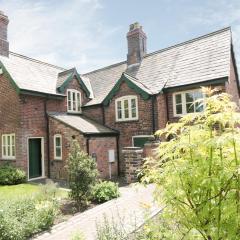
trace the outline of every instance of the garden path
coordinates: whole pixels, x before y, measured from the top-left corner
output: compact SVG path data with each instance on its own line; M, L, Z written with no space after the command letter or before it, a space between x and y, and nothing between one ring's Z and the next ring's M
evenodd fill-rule
M146 187L138 185L132 185L130 186L120 187L121 196L117 199L112 200L81 213L78 214L67 221L54 226L50 232L46 232L33 239L36 240L70 240L74 234L78 232L82 232L86 240L95 240L96 236L96 223L101 224L106 217L110 222L113 221L117 224L121 224L128 233L130 233L135 229L143 224L146 218L146 213L148 212L148 216L152 216L156 214L160 211L160 207L159 207L154 203L152 194L154 190L155 186L153 185L149 185Z

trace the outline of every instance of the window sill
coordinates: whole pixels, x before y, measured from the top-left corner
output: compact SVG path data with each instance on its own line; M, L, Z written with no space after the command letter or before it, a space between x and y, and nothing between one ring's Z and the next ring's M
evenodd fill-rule
M116 123L122 123L133 122L137 122L140 120L138 119L128 119L124 120L115 120Z
M68 110L67 114L74 115L81 115L82 114L82 110L81 112L69 112Z
M64 161L61 159L55 159L57 158L53 159L53 161L60 162Z
M2 157L4 158L0 158L1 161L16 161L16 158L8 158Z

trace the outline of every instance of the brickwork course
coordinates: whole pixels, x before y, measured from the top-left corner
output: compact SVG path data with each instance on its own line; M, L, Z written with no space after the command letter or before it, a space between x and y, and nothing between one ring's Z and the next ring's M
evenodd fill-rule
M198 89L202 86L217 87L231 95L234 102L239 106L239 82L233 48L231 28L225 28L173 46L147 54L147 36L142 26L138 23L131 24L127 36L127 57L124 61L84 74L79 74L76 68L67 69L36 60L10 51L11 45L8 41L7 34L9 21L7 15L0 11L0 146L2 146L2 135L15 133L15 140L16 154L15 159L9 160L2 156L2 147L0 147L0 164L11 163L29 173L29 140L33 138L41 138L42 144L41 177L46 177L60 179L67 179L66 164L72 139L77 139L82 149L96 159L100 176L104 178L126 173L126 164L122 149L133 146L133 136L150 136L157 130L165 127L168 122L176 122L179 118L173 115L173 94L180 91ZM124 96L133 96L137 98L138 119L122 121L116 121L116 100ZM78 91L81 95L81 113L75 114L67 112L67 91L70 89ZM61 161L54 159L54 144L53 139L55 134L62 134L62 140L63 157ZM115 158L113 163L109 164L109 153L113 149Z

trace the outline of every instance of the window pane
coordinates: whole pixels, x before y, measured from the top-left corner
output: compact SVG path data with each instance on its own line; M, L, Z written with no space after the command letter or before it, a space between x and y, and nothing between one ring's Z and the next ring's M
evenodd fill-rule
M72 92L72 99L73 111L76 111L76 99L75 92Z
M186 98L186 102L190 103L188 102L194 102L194 94L192 93L187 93L185 94Z
M72 92L68 91L68 100L71 101L71 93Z
M128 100L124 100L124 108L125 118L129 118L129 113Z
M60 138L61 137L57 137L56 136L55 141L56 146L60 146L61 145L60 141L61 143Z
M80 93L77 93L77 111L80 112L81 110L81 104L80 97Z
M7 156L10 156L10 150L11 152L10 146L9 144L7 147Z
M61 148L57 147L56 150L56 157L61 157Z
M176 104L176 114L182 114L182 104L178 104L177 106Z
M131 99L131 104L132 118L136 118L136 99Z
M3 146L3 156L6 156L6 146Z
M195 100L203 98L202 92L196 91L195 93L194 91L194 96Z
M15 156L15 146L12 146L12 156Z
M117 101L117 109L118 119L122 119L122 114L121 101Z
M201 102L196 102L195 105L195 111L198 112L202 112L203 110L203 106Z
M71 93L72 92L68 91L68 110L71 110Z
M131 106L132 108L136 108L136 99L131 99Z
M190 103L186 104L186 107L187 113L193 113L194 111L194 104L193 103Z
M136 118L136 108L135 108L133 109L132 110L132 118Z
M176 104L182 103L182 95L180 94L176 94L175 97Z

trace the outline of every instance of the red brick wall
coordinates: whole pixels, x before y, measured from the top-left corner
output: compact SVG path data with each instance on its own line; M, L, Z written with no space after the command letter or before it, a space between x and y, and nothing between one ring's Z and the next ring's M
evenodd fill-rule
M74 136L75 138L79 143L82 150L86 151L86 140L82 134L78 131L74 129L69 127L62 123L50 117L49 120L49 124L50 140L49 138L50 146L50 165L51 163L50 172L51 178L58 179L65 179L67 178L66 167L67 160L69 153L72 141ZM62 136L62 160L55 160L54 157L54 135L57 134L61 134Z
M18 95L16 91L13 86L8 79L7 79L2 75L0 75L0 164L2 164L6 162L11 162L14 166L15 164L19 166L23 165L22 161L18 161L12 160L5 161L5 159L2 159L2 134L8 134L15 133L16 135L16 142L18 142L18 138L21 127L21 103ZM20 149L16 149L16 159L20 159Z
M18 137L19 139L18 143L16 143L20 153L21 153L21 158L16 159L23 161L25 171L28 171L28 138L35 138L40 137L44 139L44 162L45 176L47 176L48 170L48 158L47 151L48 147L47 138L47 123L45 113L45 109L46 99L37 96L21 95L21 130Z
M91 119L92 119L102 124L104 123L103 114L103 110L101 105L93 105L95 106L84 107L83 110L83 114Z
M233 63L232 57L231 56L230 73L229 80L230 81L226 82L226 92L232 96L232 101L236 102L236 103L239 107L239 90L238 88L236 75Z
M95 153L97 157L97 162L98 170L100 174L101 178L109 178L109 169L108 154L108 150L114 149L115 153L115 162L110 164L112 165L111 166L112 176L117 176L118 171L117 164L117 145L116 138L114 137L98 137L96 138L90 138L89 141L89 153L91 156L94 152Z
M167 121L167 107L166 94L162 94L164 93L157 95L156 100L156 108L155 112L157 115L157 119L156 130L159 129L165 128Z
M152 134L152 103L151 99L143 100L141 96L127 86L128 85L124 82L120 85L120 89L116 95L112 99L108 107L104 107L105 115L105 124L112 128L120 131L119 145L120 149L120 153L122 148L132 146L132 136L139 135L147 135ZM137 96L138 100L138 108L139 120L133 121L120 122L116 122L115 109L115 100L120 97L128 95L133 95ZM120 165L121 171L124 171L124 164L122 155L120 154L121 161Z
M87 139L78 131L62 123L51 117L49 118L50 142L50 150L51 178L58 179L67 179L66 166L71 144L74 136L79 143L82 150L86 152L87 150ZM112 175L115 176L117 175L117 152L116 137L97 137L93 138L89 138L89 154L95 153L97 156L97 165L101 178L108 178L109 176L108 153L108 150L113 149L115 150L115 155L116 161L112 165ZM62 138L62 160L58 160L54 159L54 134L61 134Z

